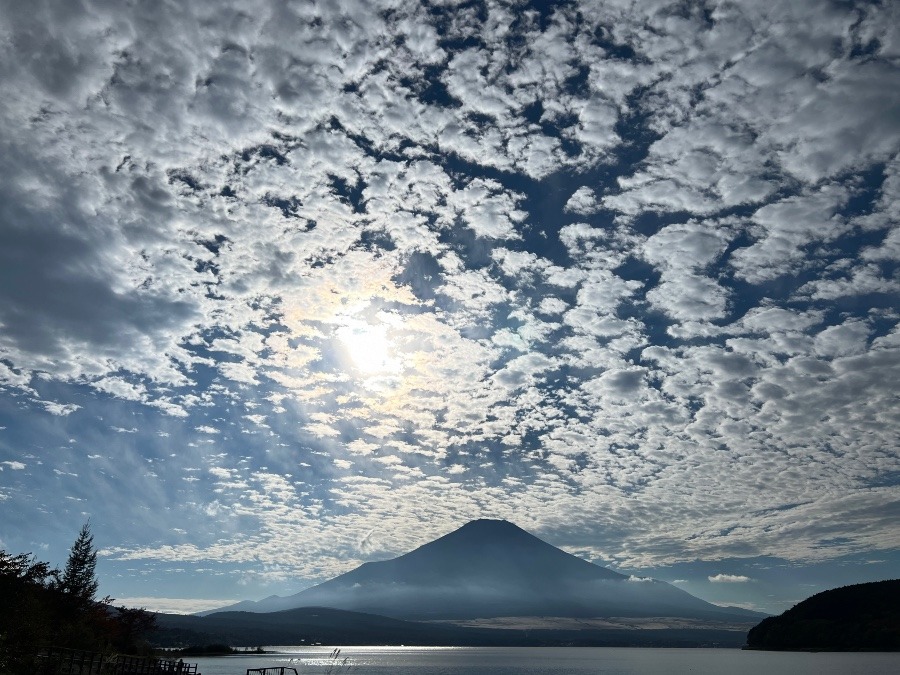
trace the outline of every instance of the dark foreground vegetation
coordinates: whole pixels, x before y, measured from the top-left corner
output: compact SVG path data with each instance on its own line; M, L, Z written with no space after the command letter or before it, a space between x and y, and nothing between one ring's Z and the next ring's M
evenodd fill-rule
M155 615L144 610L114 606L112 598L97 599L96 556L90 527L87 523L81 530L62 571L36 559L30 554L12 555L0 550L0 597L2 604L0 615L0 674L22 672L35 653L51 648L66 648L112 654L149 655L151 649L145 638L155 626Z
M766 618L749 632L747 648L760 650L869 651L900 651L900 580L889 580L848 586L822 592L803 601L779 616Z

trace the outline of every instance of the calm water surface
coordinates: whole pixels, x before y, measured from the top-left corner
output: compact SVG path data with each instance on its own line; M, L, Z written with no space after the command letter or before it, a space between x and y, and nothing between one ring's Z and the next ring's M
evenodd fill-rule
M359 647L342 647L337 661L330 658L331 647L269 647L279 652L272 654L189 659L198 663L198 672L204 675L244 675L247 669L277 666L296 667L298 675L351 673L355 675L562 675L568 674L637 675L883 675L900 674L900 653L787 653L744 651L732 649L575 648L523 648ZM347 665L340 666L345 657Z

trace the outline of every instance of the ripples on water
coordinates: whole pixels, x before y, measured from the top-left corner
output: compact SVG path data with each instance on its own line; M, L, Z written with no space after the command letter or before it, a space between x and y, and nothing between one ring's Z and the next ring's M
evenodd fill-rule
M190 659L198 663L198 672L204 675L245 675L246 669L279 666L295 667L299 675L349 674L356 675L578 675L586 674L611 675L841 675L872 675L900 673L900 653L791 653L744 651L731 649L574 648L524 648L376 647L342 647L338 660L331 659L332 647L269 647L274 653ZM339 667L346 657L348 666Z

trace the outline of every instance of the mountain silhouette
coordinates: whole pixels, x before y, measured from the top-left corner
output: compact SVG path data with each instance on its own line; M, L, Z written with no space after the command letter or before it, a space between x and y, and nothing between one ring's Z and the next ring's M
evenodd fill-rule
M305 607L278 612L260 613L240 611L222 611L205 616L156 614L156 629L148 638L153 646L167 648L197 645L357 645L484 646L554 646L689 647L712 646L736 648L743 645L750 622L739 625L729 625L724 622L688 625L683 623L660 627L657 618L645 620L652 623L652 628L643 630L633 624L641 619L622 619L616 624L603 625L604 620L556 619L543 625L532 623L525 617L526 626L505 627L466 626L444 621L415 622L332 608Z
M258 602L242 602L223 609L258 612L268 612L315 606L369 613L407 620L447 620L523 616L590 617L678 617L698 619L743 620L764 616L743 609L717 607L664 582L630 577L599 566L558 549L509 522L501 520L478 520L392 560L366 563L349 572L288 597L272 596Z
M779 616L766 618L749 631L747 643L749 649L772 650L858 651L900 651L900 578L852 585L820 592L799 603Z

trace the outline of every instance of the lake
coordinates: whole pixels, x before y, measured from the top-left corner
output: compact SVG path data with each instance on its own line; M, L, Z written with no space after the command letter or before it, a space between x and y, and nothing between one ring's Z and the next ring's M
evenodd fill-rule
M733 649L582 648L436 647L349 647L342 647L338 660L331 659L331 647L269 647L279 653L184 659L198 664L198 673L205 675L245 675L246 669L276 666L296 667L298 675L351 673L357 675L578 675L584 674L607 675L754 675L868 675L900 673L900 653L801 653L744 651Z

